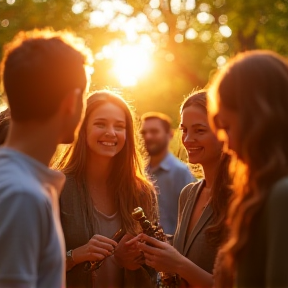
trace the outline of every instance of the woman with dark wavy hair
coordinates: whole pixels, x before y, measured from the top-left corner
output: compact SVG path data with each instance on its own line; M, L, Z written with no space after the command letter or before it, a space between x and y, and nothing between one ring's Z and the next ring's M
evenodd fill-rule
M154 222L158 220L157 202L153 186L145 176L143 161L138 152L134 118L130 108L123 98L107 90L102 90L94 93L88 98L86 111L84 120L80 129L77 141L64 153L54 161L54 167L63 171L67 179L64 189L60 197L61 220L65 238L67 253L66 263L67 277L67 287L125 287L129 288L136 287L150 288L151 282L150 276L143 267L144 262L141 252L135 247L126 246L125 242L138 234L141 228L137 221L133 219L131 214L135 207L141 206L150 221ZM118 244L109 238L120 228L125 234ZM105 259L99 269L91 269L96 262Z
M229 186L230 180L228 170L230 160L230 156L222 151L223 143L219 141L210 128L208 121L206 91L198 91L193 93L183 101L180 111L181 119L180 128L182 132L182 141L187 151L189 158L189 162L194 164L198 163L202 165L205 179L198 182L189 184L182 190L179 200L179 208L178 223L173 242L174 247L142 234L135 239L147 242L137 244L144 253L146 264L154 268L159 271L176 273L181 278L180 287L213 287L213 268L218 250L222 243L226 238L225 218L231 196L231 191ZM128 243L133 243L134 239Z
M236 167L236 176L234 181L235 197L229 210L228 222L230 229L229 241L225 244L221 250L216 268L216 288L237 287L242 288L273 287L277 288L288 287L288 208L288 140L287 136L288 126L288 64L286 59L271 51L256 51L240 53L225 66L216 77L212 85L210 92L212 100L209 105L217 128L222 129L226 132L228 148L235 151L237 157L242 163L241 167Z

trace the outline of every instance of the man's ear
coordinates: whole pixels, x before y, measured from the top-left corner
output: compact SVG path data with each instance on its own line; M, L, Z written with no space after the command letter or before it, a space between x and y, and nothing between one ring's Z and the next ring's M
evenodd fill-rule
M172 139L174 135L174 130L172 129L170 129L170 139Z

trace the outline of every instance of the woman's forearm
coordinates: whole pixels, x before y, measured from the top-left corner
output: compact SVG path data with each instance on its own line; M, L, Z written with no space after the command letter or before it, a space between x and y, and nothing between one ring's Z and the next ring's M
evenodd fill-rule
M191 261L187 258L185 256L181 255L181 259L179 259L179 261L177 265L175 265L175 272L188 283L189 287L212 287L213 285L213 275L204 270Z

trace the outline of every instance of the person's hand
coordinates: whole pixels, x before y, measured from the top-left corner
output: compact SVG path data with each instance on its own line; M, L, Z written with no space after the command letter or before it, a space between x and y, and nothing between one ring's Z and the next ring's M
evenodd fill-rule
M87 261L98 261L102 260L106 257L112 255L114 250L118 243L111 239L101 235L95 234L88 242L88 243L84 245L73 250L73 259L76 264Z
M146 264L151 267L158 271L175 273L177 265L181 262L182 255L172 246L168 243L160 241L145 234L139 234L139 235L127 243L127 245L135 245L138 241L138 249L144 253L145 261Z
M139 269L144 262L143 253L140 252L138 248L137 241L136 242L131 244L132 245L126 245L126 242L134 238L131 234L125 234L119 243L115 250L114 254L114 258L118 264L120 266L130 270L135 270Z
M213 287L213 275L201 268L184 256L182 255L172 246L169 243L160 241L145 234L139 234L138 236L131 240L126 243L126 245L134 245L138 242L138 248L143 251L145 258L145 263L149 266L160 272L177 273L181 278L181 284L179 287Z

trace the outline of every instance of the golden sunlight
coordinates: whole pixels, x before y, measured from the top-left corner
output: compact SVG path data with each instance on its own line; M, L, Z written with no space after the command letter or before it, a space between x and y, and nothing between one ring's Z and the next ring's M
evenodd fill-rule
M141 77L152 69L152 64L151 53L143 43L137 44L130 44L124 45L119 47L116 52L112 57L114 61L113 71L118 80L122 86L135 86L140 78Z

